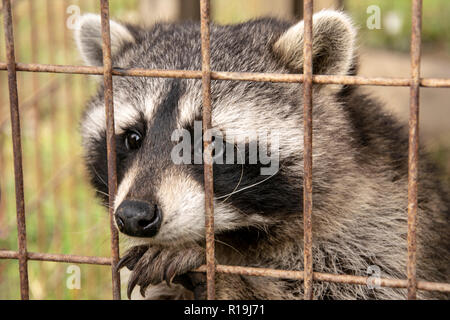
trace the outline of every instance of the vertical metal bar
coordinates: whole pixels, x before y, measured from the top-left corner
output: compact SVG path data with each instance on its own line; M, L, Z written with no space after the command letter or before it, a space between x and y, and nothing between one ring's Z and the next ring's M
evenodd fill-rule
M304 299L309 300L313 298L313 293L312 289L313 279L312 250L312 85L313 87L312 78L313 71L312 60L312 26L313 4L313 0L304 0L304 46L303 50L304 58L304 89L303 93L304 105L304 181L303 204L304 238L304 270L305 274L304 287Z
M412 19L411 42L411 66L412 72L411 76L410 97L409 139L408 176L408 230L407 239L408 245L407 254L408 260L407 265L408 299L416 299L417 286L416 269L416 251L417 247L416 240L417 213L418 203L418 189L417 185L418 181L419 132L419 107L420 75L421 43L422 4L422 0L413 0L412 5Z
M14 160L15 187L16 197L17 222L19 249L19 260L20 284L21 298L25 300L29 300L29 286L28 281L27 258L26 232L25 215L24 190L23 180L22 157L21 134L16 72L12 15L11 4L11 0L3 0L4 25L5 33L6 51L8 78L12 133Z
M109 11L109 4L108 0L100 0L101 12L102 42L104 77L104 94L107 129L107 152L108 174L109 211L110 217L111 239L112 263L113 299L120 300L120 274L114 269L119 260L118 232L114 223L114 202L117 189L116 160L116 148L115 143L114 120L113 90L112 71L111 42L110 34Z
M206 274L207 280L207 300L215 300L215 258L214 235L214 213L213 196L214 192L213 183L213 174L212 151L210 149L211 137L204 137L204 167L205 201L205 220L206 242L206 260L207 270ZM203 134L212 127L211 92L210 48L210 0L201 0L200 4L201 14L201 41L202 63L202 84L203 96L202 94L203 106L202 120L203 126Z

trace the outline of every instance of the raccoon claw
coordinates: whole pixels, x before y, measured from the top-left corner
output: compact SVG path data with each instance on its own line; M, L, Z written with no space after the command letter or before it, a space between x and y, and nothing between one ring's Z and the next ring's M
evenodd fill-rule
M135 246L128 250L125 255L124 254L115 267L115 271L117 272L124 267L126 267L131 271L133 270L136 264L146 251L147 251L148 247L146 246Z
M130 254L133 258L126 259L122 264L128 266L128 263L133 264L132 273L128 285L127 294L129 298L135 286L139 284L141 293L144 297L146 288L150 285L155 285L165 281L169 288L177 276L181 276L198 267L204 262L204 249L200 247L195 247L183 249L176 249L156 247L145 247L145 252L143 255L141 249L136 249ZM140 255L140 259L135 263L134 258Z
M164 277L166 282L169 287L171 287L171 283L172 284L174 279L177 275L177 272L176 267L173 263L169 265L169 266L165 272L165 276Z
M166 285L167 283L168 287L171 287L171 285L175 276L175 273L171 273L173 274L171 275L170 276L168 272L166 272L165 277Z

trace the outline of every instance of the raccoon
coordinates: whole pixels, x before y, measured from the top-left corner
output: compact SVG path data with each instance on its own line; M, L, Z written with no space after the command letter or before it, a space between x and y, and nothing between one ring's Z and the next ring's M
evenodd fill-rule
M127 294L139 285L141 294L149 299L205 298L204 275L192 271L205 263L204 188L203 165L194 161L173 161L174 150L182 139L174 139L174 131L182 131L190 145L199 142L193 137L202 114L202 87L200 79L116 76L113 78L117 155L118 192L115 198L115 220L128 249L118 265L131 270ZM369 276L374 269L380 277L405 279L407 254L407 168L408 147L407 130L376 101L356 87L313 84L313 267L316 272ZM303 271L303 112L303 84L287 83L213 80L212 85L212 126L224 134L222 138L225 151L237 151L231 162L214 161L215 258L218 264ZM274 18L261 18L236 25L211 25L211 69L217 71L299 74L303 72L303 22L282 21ZM160 23L148 28L110 21L113 64L115 68L128 68L201 70L201 40L199 23ZM436 168L425 154L420 157L418 227L418 279L431 281L450 281L449 197ZM343 12L324 10L313 15L313 74L354 75L357 69L357 30L350 18ZM103 86L100 82L98 91L89 102L81 124L86 165L99 196L107 202L106 137ZM218 273L216 277L216 298L221 299L302 299L304 290L303 281ZM315 299L404 299L407 290L314 281L313 294ZM89 14L81 17L75 36L78 49L87 65L102 66L101 29L100 16ZM266 151L275 141L249 137L248 131L279 132L275 171L268 176L261 173L268 166L259 159L252 162L252 146ZM418 297L424 299L450 298L446 293L419 291ZM195 156L198 148L182 150L183 157Z

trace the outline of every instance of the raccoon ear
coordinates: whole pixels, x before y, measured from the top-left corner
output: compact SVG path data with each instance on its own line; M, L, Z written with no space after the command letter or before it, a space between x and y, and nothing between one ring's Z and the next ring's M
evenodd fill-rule
M92 14L85 14L79 18L74 34L75 40L79 51L84 61L87 65L99 66L103 66L101 27L101 19L100 15ZM134 43L135 41L132 31L125 26L117 22L110 20L111 48L112 59L116 55L123 46L129 43Z
M313 74L322 74L345 75L349 73L354 63L354 57L356 34L356 30L350 18L345 14L338 11L324 10L313 15ZM303 62L304 22L302 21L287 29L273 45L273 49L275 53L282 61L286 65L297 72L303 73Z

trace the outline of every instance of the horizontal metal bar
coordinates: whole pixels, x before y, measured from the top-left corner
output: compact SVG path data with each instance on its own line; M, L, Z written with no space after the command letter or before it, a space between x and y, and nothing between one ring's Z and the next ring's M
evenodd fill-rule
M260 268L236 266L220 265L216 265L216 272L222 273L269 277L299 280L303 280L304 276L303 271L297 271L281 270L266 268ZM27 255L28 260L44 261L68 263L93 264L94 265L111 265L111 258L107 257L87 256L60 254L40 253L28 252ZM342 275L314 272L313 279L319 281L360 285L367 285L369 278L364 276ZM438 282L418 281L417 286L418 290L433 291L450 292L450 284ZM407 280L397 279L379 278L380 286L384 287L399 288L407 288ZM17 251L5 250L0 250L0 259L18 259L19 254ZM197 272L206 272L206 264L195 270Z
M399 288L407 288L407 280L403 279L376 278L377 283L373 281L374 277L357 276L351 275L343 275L315 272L313 272L313 280L337 283L342 283L358 285L377 284L382 287ZM220 265L216 265L216 272L223 273L236 274L252 276L258 276L289 279L298 280L304 280L304 271L297 271L281 270L265 268L259 268L236 266ZM450 292L450 284L448 283L421 281L417 281L417 286L418 290L433 291ZM206 272L206 266L204 265L195 270L197 272Z
M88 256L71 255L63 254L37 253L31 252L27 252L27 260L46 261L54 262L73 263L87 264L104 265L111 265L111 258L106 257ZM18 259L19 255L17 251L4 250L0 250L0 259Z
M320 84L364 85L373 86L387 86L410 87L412 78L371 77L355 76L321 75L313 75L313 83ZM218 80L248 81L263 82L301 83L305 80L303 74L254 73L244 72L233 72L211 71L211 80ZM23 63L16 63L16 71L35 72L60 73L98 75L103 75L103 67L63 65ZM198 79L202 79L202 71L198 70L174 70L152 69L121 69L117 68L112 70L112 75L117 76L152 77L171 78L177 78ZM441 88L450 88L450 78L420 78L420 87ZM6 70L6 63L0 61L0 71Z

